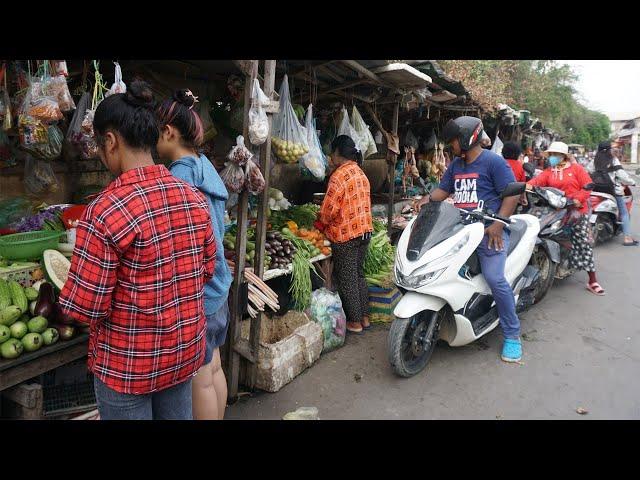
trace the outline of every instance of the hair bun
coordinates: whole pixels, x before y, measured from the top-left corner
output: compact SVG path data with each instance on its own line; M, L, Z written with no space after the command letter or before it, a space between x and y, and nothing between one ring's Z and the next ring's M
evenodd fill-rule
M189 89L181 89L174 92L173 96L174 100L183 105L190 108L196 103L196 98L193 94Z
M155 103L153 93L148 83L140 80L134 80L128 87L124 97L125 101L131 105L138 107L154 108Z

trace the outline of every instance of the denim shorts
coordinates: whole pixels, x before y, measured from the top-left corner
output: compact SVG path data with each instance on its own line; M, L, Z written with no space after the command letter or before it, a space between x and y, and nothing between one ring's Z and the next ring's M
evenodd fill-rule
M209 364L213 358L213 351L223 345L226 339L230 313L228 303L226 300L216 313L206 316L207 325L206 332L206 345L204 365Z

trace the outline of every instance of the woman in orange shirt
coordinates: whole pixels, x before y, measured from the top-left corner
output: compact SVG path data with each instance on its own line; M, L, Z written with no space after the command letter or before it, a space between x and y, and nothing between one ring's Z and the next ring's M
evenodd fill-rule
M337 287L347 319L347 331L360 334L364 329L370 328L368 309L368 289L364 273L364 262L373 229L369 181L360 167L364 158L351 138L342 134L334 140L331 147L333 153L330 158L331 175L328 183L327 192L322 205L316 227L323 231L332 244L332 254Z

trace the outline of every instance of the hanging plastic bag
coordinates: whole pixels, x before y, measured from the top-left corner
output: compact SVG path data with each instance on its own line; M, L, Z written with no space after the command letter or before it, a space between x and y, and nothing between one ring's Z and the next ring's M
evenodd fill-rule
M43 86L43 90L51 97L56 99L61 112L68 112L74 110L76 106L68 87L66 79L62 74L49 79Z
M22 149L41 159L52 160L59 157L61 153L64 136L60 128L55 125L47 126L42 122L27 115L20 115L19 126L19 136Z
M339 295L325 288L321 288L312 292L311 297L311 304L307 314L312 320L320 325L323 331L324 338L323 353L330 351L343 345L345 340L346 330L346 318Z
M300 166L303 177L312 179L318 181L324 180L328 163L327 159L322 150L315 127L315 122L313 118L313 107L311 103L307 110L305 122L305 127L307 134L307 140L309 148L309 152L300 159Z
M404 139L404 145L412 147L416 150L419 148L419 142L417 138L409 128Z
M66 136L66 139L73 144L77 144L80 138L79 137L82 132L82 123L88 107L90 106L91 96L88 92L84 92L78 102L77 107L69 124Z
M2 93L2 95L0 98L0 113L2 121L2 127L4 131L9 131L12 127L12 121L11 102L9 96L5 88Z
M225 163L225 169L221 172L220 176L228 191L234 193L239 193L243 190L245 183L245 172L243 168L234 162L230 161Z
M50 162L42 160L37 160L28 155L25 161L24 179L25 189L28 193L35 194L53 193L58 191L58 181L54 173Z
M267 115L264 109L264 105L268 103L269 99L264 93L260 87L258 79L254 79L251 101L251 106L249 112L249 123L248 130L251 143L256 146L264 143L268 137L269 133L269 124Z
M93 128L93 118L98 105L105 97L106 88L102 76L99 71L99 63L94 61L95 76L93 93L91 103L91 107L86 110L84 114L80 129L81 133L78 138L76 146L79 148L81 158L86 160L93 159L98 157L98 147L96 143Z
M376 153L377 153L377 146L368 126L364 121L354 104L352 112L352 118L353 126L357 134L360 136L363 156L364 159Z
M199 115L202 121L204 134L203 135L203 142L206 143L212 140L218 133L218 132L209 113L211 109L209 102L206 100L201 101L196 108Z
M119 93L126 93L126 85L123 80L121 68L118 62L114 62L115 68L115 80L111 87L105 94L105 98L111 95Z
M65 77L68 77L68 71L67 64L65 60L53 60L54 71L55 75L61 75Z
M351 123L349 117L346 107L343 106L341 113L342 117L338 131L338 136L343 135L349 136L354 142L356 149L363 153L362 143L359 135Z
M273 150L278 159L286 163L294 163L309 151L305 129L299 122L291 103L288 80L288 76L285 75L279 92L280 102L280 111L275 117L273 121L272 140Z
M231 150L228 156L228 158L231 162L235 163L241 167L245 166L248 160L250 160L254 155L246 148L243 135L239 135L236 139L236 144Z
M249 159L246 164L245 171L246 176L245 181L245 185L250 194L256 195L264 191L266 184L264 177L260 169L256 163L251 159Z

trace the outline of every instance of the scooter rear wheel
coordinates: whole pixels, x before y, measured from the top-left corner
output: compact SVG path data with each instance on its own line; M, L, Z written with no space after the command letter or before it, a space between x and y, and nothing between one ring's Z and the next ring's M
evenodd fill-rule
M424 369L431 357L437 342L442 318L439 312L426 310L406 319L396 318L392 323L388 339L388 354L390 363L394 372L401 377L411 377Z

